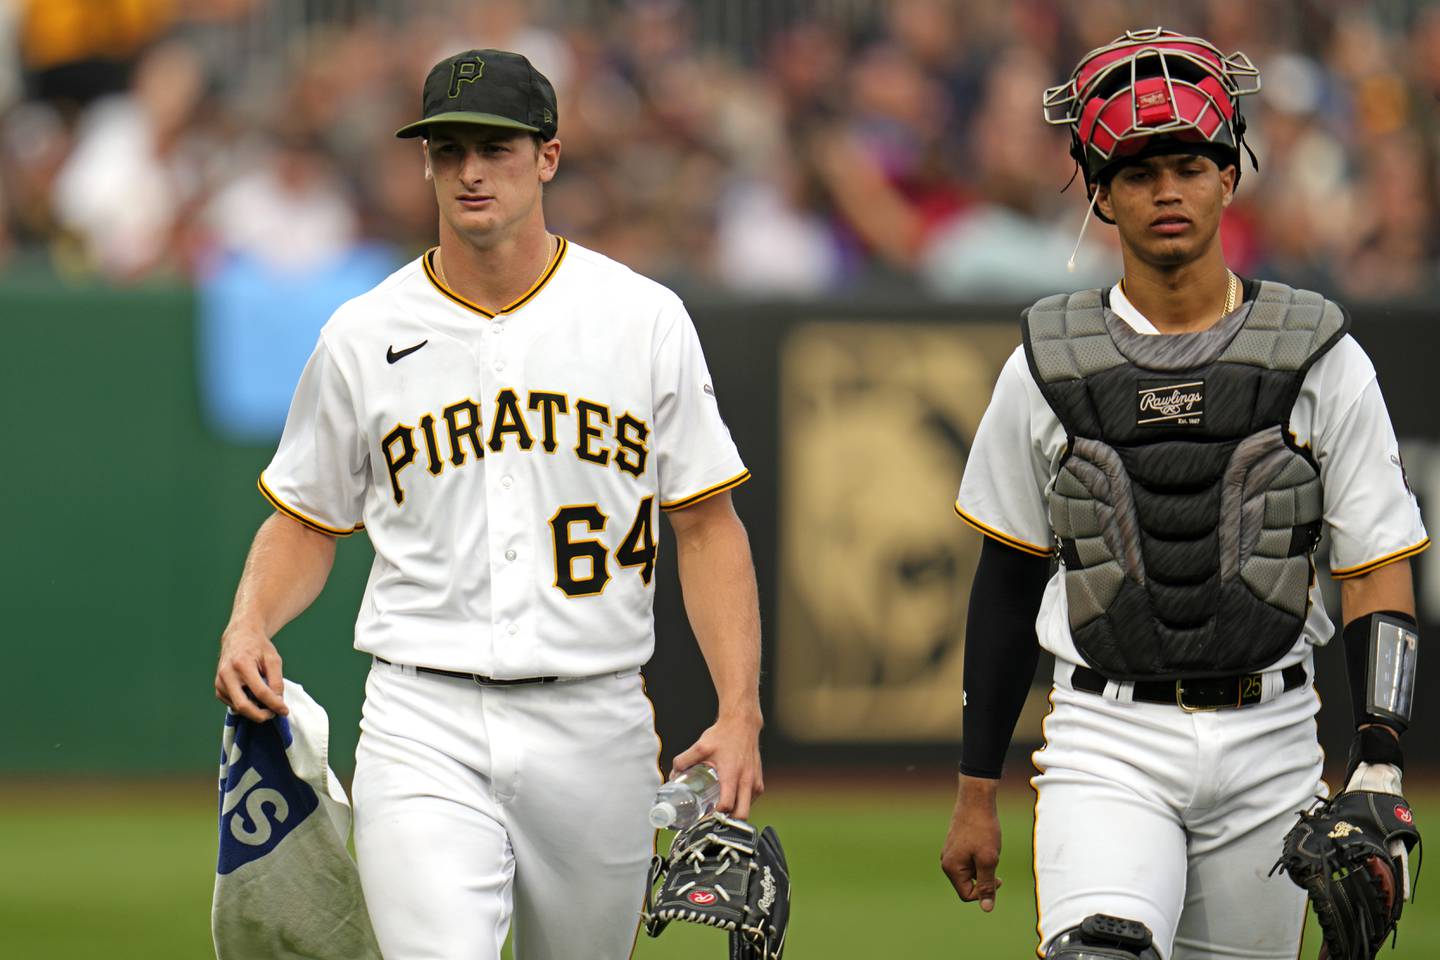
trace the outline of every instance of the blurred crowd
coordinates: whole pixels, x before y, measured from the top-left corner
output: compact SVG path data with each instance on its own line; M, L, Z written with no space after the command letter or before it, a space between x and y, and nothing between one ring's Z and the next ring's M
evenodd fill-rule
M1121 0L901 0L858 2L731 0L734 18L769 11L728 45L706 34L704 5L677 0L326 2L283 0L0 0L0 270L51 269L63 276L128 281L201 278L226 256L245 256L283 273L303 273L363 247L382 247L398 264L434 242L435 212L416 142L394 140L393 130L418 116L420 81L436 59L471 46L520 50L554 81L559 97L561 172L545 196L550 228L683 289L721 289L762 298L924 290L936 296L1007 300L1114 279L1119 265L1112 228L1091 225L1072 274L1065 267L1085 213L1083 184L1062 192L1073 171L1065 130L1043 124L1041 91L1065 79L1080 54L1129 28L1164 24L1248 53L1261 69L1264 90L1243 103L1260 170L1247 168L1224 228L1227 255L1234 268L1357 298L1411 298L1437 292L1440 57L1440 8L1420 0L1366 4L1339 0L1200 0L1170 4Z

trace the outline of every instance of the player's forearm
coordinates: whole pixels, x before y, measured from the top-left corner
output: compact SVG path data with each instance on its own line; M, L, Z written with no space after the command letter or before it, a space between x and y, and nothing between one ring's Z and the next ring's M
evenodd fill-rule
M759 719L760 628L757 587L748 537L738 517L727 507L722 511L717 509L703 522L676 526L679 575L688 617L716 689L720 715Z
M998 789L1000 781L998 779L960 774L958 780L958 788L957 799L960 805L967 807L980 807L994 810L997 804Z
M238 627L253 628L271 638L287 623L306 609L320 593L333 566L336 547L334 538L310 529L278 513L265 521L258 531L247 558L237 591L227 632Z
M1412 576L1409 559L1385 565L1367 574L1340 581L1340 586L1343 620L1346 625L1359 618L1380 611L1395 611L1413 616L1415 611Z

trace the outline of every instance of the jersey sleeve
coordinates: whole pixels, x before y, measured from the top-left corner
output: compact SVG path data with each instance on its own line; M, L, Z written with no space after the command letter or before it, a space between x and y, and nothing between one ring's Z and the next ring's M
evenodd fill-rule
M367 451L356 416L350 390L322 336L303 371L294 394L278 449L259 479L260 490L277 510L320 532L342 537L363 527L362 519L368 472Z
M1320 468L1325 504L1325 518L1331 536L1330 556L1332 576L1338 579L1356 577L1421 552L1430 544L1416 500L1409 487L1392 424L1371 362L1353 338L1346 337L1314 365L1307 376L1296 404L1297 441L1309 442Z
M1025 363L1022 349L1017 348L1003 367L967 459L955 510L961 519L989 537L1011 547L1036 556L1049 556L1051 536L1045 492L1049 479L1049 462L1035 426L1035 403L1044 404Z
M745 482L750 476L721 416L713 385L693 323L678 299L663 312L657 330L652 363L652 387L656 422L655 436L660 504L663 511L685 508Z

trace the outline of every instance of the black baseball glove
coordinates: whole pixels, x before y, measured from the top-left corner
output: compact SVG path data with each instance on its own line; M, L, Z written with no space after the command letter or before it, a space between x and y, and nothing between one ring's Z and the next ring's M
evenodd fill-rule
M1348 790L1305 811L1284 839L1282 855L1272 870L1281 869L1307 893L1325 938L1320 960L1372 960L1398 922L1408 888L1405 853L1421 840L1408 802L1398 794Z
M747 822L715 813L676 835L668 859L657 855L652 861L642 916L648 934L656 938L672 920L702 923L730 931L730 960L779 960L784 946L789 914L790 882L783 849L772 826L759 833Z

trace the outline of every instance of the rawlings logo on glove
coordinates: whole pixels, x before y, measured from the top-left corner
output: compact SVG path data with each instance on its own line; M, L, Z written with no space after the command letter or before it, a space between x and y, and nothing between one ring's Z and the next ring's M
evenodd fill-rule
M672 920L701 923L730 931L730 960L780 960L788 924L790 884L784 852L772 826L759 833L749 823L715 813L675 836L668 859L657 855L652 861L642 916L648 935L656 938Z

